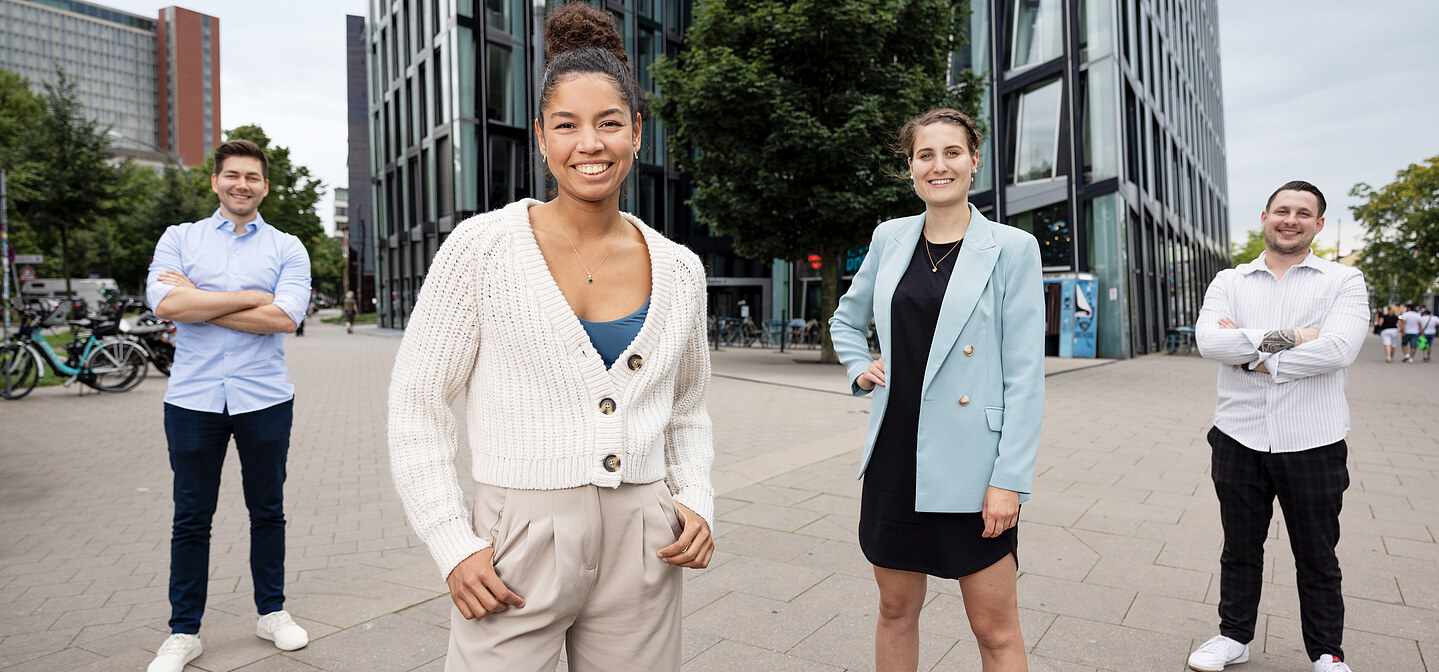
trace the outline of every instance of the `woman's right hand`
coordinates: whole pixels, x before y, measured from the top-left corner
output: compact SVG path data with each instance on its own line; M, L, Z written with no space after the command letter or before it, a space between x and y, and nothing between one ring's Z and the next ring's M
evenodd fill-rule
M454 568L446 579L454 603L466 619L477 619L506 610L510 606L524 608L524 599L509 590L498 576L493 566L494 547L489 547L469 556Z
M866 370L857 377L855 384L862 389L866 391L872 391L876 385L881 386L886 386L885 370L882 357L874 360Z

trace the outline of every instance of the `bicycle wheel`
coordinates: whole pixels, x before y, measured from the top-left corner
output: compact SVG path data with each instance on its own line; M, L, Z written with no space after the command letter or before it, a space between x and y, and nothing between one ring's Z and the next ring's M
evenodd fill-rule
M90 375L81 378L89 385L99 391L116 393L128 391L139 385L148 376L148 362L143 348L132 342L117 339L105 341L97 345L83 363L82 369Z
M20 399L27 395L34 388L38 381L40 370L33 355L26 347L13 343L0 346L0 398L9 399Z

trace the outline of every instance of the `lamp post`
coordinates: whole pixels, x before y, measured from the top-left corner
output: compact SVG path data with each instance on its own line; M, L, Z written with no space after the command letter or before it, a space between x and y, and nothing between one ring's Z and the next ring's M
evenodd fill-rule
M198 199L195 192L194 186L189 177L186 169L179 157L168 150L156 144L128 136L114 129L107 130L107 135L118 140L134 143L162 154L171 162L181 178L185 181L190 197L192 207L198 210Z

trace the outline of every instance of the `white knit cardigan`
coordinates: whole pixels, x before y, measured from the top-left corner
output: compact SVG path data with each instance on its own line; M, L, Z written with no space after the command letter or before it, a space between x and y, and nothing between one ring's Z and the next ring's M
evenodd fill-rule
M393 477L412 527L428 547L443 576L470 555L491 545L474 531L453 465L460 440L451 404L462 388L467 392L467 431L475 481L507 488L545 490L592 485L614 488L623 483L647 484L663 479L676 499L712 524L714 493L710 478L713 455L712 426L705 407L710 373L705 321L706 277L698 256L627 214L623 216L643 234L651 263L652 291L648 312L638 336L608 370L552 277L531 230L527 209L539 202L527 199L470 219L457 226L438 251L415 306L395 362L389 392L388 436ZM604 468L607 456L620 458L617 472ZM601 402L614 410L604 414Z

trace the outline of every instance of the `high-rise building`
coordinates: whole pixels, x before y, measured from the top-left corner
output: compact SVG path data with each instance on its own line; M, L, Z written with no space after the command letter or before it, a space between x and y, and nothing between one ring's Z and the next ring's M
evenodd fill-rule
M369 113L379 323L402 328L437 248L454 226L468 217L526 197L545 198L547 178L537 156L530 120L537 117L538 84L543 60L542 29L545 13L560 1L494 0L454 3L418 0L371 1L368 28ZM690 246L704 258L710 272L712 305L748 298L750 306L769 303L770 263L737 258L727 238L715 238L695 225L686 201L690 186L667 157L665 124L654 117L645 120L642 150L621 205L654 228ZM656 92L647 70L659 55L677 53L690 16L691 0L594 1L614 15L643 89Z
M375 291L373 229L375 224L371 206L372 184L369 114L367 59L368 48L364 16L346 16L346 48L348 153L347 157L348 183L354 189L347 192L347 241L348 245L347 286L355 293L363 313L372 310Z
M220 139L219 19L177 7L165 8L153 19L79 0L0 0L0 67L26 76L37 89L54 80L58 66L76 83L79 100L90 118L111 128L119 151L134 154L160 161L166 153L188 166L202 165Z
M1097 283L1097 355L1119 359L1162 349L1169 331L1194 323L1208 282L1229 263L1227 176L1216 0L973 0L968 52L956 54L954 66L988 74L983 111L990 135L980 150L983 163L970 200L991 218L1027 230L1039 239L1045 274L1054 279L1088 273Z

